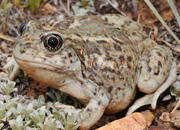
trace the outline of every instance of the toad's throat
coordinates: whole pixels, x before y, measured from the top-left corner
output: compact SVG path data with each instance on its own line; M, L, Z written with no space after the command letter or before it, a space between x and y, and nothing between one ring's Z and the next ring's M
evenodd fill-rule
M24 68L21 66L28 66L30 68L35 68L44 69L52 71L59 73L64 72L69 72L74 70L70 69L69 69L66 67L65 66L61 68L48 64L37 62L33 61L23 60L15 56L14 57L15 61L17 62L21 69L21 67Z

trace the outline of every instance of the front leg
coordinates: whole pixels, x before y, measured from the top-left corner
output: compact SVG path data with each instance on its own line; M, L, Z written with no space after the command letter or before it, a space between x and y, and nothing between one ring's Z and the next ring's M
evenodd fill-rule
M138 87L141 92L148 93L150 94L156 91L166 80L169 75L170 71L172 68L173 58L172 51L168 48L164 46L156 45L156 46L151 48L151 50L145 50L142 57L141 64L141 69L139 78L138 83ZM173 74L176 75L176 73Z
M89 103L84 110L80 113L79 120L78 120L81 125L79 128L80 130L84 130L88 129L92 126L100 119L103 114L106 107L106 106L100 103L102 101L94 100L96 99L91 99Z
M78 123L80 123L81 124L79 128L81 130L86 130L93 126L101 117L103 114L105 110L105 109L109 103L110 97L111 96L107 94L105 89L103 87L101 88L96 84L90 80L86 79L80 80L83 82L78 82L79 81L78 79L74 80L67 80L65 81L70 83L58 89L74 97L87 106L80 112L78 119ZM62 108L63 110L64 105L60 105L59 107L57 106L55 107ZM72 108L68 106L70 109ZM65 110L67 108L66 106Z
M100 119L103 114L105 110L105 109L109 103L108 95L107 95L105 90L104 89L99 87L97 84L93 83L89 80L84 87L86 87L86 92L88 96L89 94L90 100L86 107L80 114L78 122L79 121L81 125L79 128L80 130L84 130L88 129L92 126Z
M82 112L79 113L78 122L80 125L79 130L87 130L91 128L89 127L92 127L100 118L103 114L106 107L103 105L99 104L100 101L99 101L92 99L91 99L89 103L86 107L86 108L82 110L82 111L80 109L76 109L74 106L61 104L59 105L54 105L55 108L59 108L62 109L66 114L69 110L73 113L77 113L75 112L80 111Z

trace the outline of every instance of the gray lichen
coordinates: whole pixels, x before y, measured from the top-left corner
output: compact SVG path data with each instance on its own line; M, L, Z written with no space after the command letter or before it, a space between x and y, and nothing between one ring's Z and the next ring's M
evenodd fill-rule
M77 111L69 109L65 111L62 109L58 109L52 106L57 105L58 105L65 101L63 96L64 94L60 92L56 92L52 90L46 94L52 98L52 101L48 101L46 102L43 95L39 95L38 99L28 98L28 97L24 95L20 95L12 96L13 91L14 93L18 89L14 86L17 84L13 81L10 81L6 78L2 79L1 78L0 87L0 129L2 129L6 124L7 126L7 122L9 123L9 127L13 130L52 130L61 129L63 130L76 129L80 126L77 122L77 120L78 116L81 110L77 110Z

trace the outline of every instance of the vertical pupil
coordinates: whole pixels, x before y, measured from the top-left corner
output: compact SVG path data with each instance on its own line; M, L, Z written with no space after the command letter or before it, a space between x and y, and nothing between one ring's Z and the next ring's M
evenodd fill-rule
M56 37L50 37L48 40L48 42L49 46L53 48L57 46L58 45L58 41Z

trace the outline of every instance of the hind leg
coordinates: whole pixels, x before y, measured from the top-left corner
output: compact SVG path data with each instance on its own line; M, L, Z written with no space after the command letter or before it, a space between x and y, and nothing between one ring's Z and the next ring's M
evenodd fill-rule
M171 69L174 68L172 64L174 62L173 60L172 51L168 48L164 46L159 45L155 45L155 46L149 49L150 50L145 50L142 55L142 58L140 62L141 65L140 74L137 85L140 91L145 93L149 93L149 94L154 92L165 82L169 75ZM176 75L176 73L173 74Z
M129 115L136 110L142 106L151 104L152 109L155 109L156 107L157 101L160 95L161 94L174 82L176 81L176 64L174 61L172 64L172 67L169 74L168 78L166 80L154 93L146 95L143 97L135 101L135 103L129 108L127 114L125 115Z
M162 94L176 79L176 75L177 77L176 70L176 64L174 60L173 59L172 53L170 49L164 46L158 45L155 44L150 46L150 39L148 43L143 44L149 47L145 47L148 49L144 49L142 54L142 58L140 62L140 75L137 84L139 91L149 94L141 98L136 101L129 109L127 114L129 114L136 110L138 108L145 105L151 104L152 108L155 109L156 107L157 101L161 93Z

